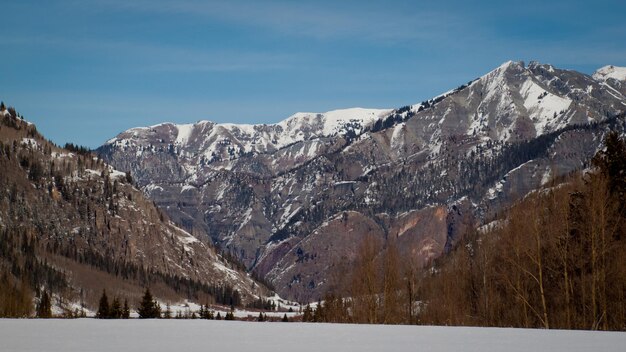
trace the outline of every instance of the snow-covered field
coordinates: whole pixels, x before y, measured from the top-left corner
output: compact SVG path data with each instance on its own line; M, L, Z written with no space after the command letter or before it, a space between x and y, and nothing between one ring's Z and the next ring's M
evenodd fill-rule
M626 344L626 332L557 331L514 329L407 326L353 325L302 323L263 323L232 321L188 320L105 320L87 319L65 320L22 320L0 319L0 351L157 351L360 351L478 351L482 352L501 351L568 351L624 351Z

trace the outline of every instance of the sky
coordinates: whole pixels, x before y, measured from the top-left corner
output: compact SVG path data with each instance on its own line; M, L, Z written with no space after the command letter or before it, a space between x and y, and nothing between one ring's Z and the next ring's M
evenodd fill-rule
M60 0L56 1L0 0L0 99L37 126L39 131L59 145L70 142L95 148L125 129L164 122L189 123L201 120L237 123L275 123L297 112L322 112L349 107L394 108L423 101L489 72L507 60L537 61L587 73L607 64L626 66L626 1L394 1L256 1L240 0L218 1L177 0Z

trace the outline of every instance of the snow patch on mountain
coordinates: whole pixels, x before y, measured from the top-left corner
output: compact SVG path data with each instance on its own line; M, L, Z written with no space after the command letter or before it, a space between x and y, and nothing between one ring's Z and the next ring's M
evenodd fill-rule
M540 86L531 79L527 79L519 90L524 99L523 103L528 112L528 115L534 123L537 131L537 135L543 134L547 125L555 122L558 115L567 110L572 102L569 98L563 98L549 92Z
M193 131L193 129L195 125L193 124L182 124L180 125L176 125L178 132L176 139L176 144L185 144L189 139Z

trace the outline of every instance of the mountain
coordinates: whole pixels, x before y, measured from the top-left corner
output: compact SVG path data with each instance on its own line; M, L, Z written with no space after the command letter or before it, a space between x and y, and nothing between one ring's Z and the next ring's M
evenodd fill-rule
M381 242L395 237L405 259L421 266L452 248L466 230L487 223L500 211L539 186L586 166L599 147L607 130L622 130L626 101L621 68L609 66L599 70L592 76L539 63L507 62L488 74L432 99L396 109L381 110L349 109L320 114L298 113L275 125L216 124L204 121L189 125L164 124L125 131L96 150L101 157L120 170L130 171L144 193L180 225L198 237L208 236L221 248L237 257L250 269L273 284L281 295L304 301L314 300L344 284L355 260L355 253L366 235Z
M177 226L135 187L130 174L118 171L85 149L71 145L61 148L48 141L36 130L35 126L20 118L13 108L5 109L3 104L0 110L0 198L0 274L4 284L23 281L36 293L43 289L53 292L60 306L71 307L70 303L85 303L89 309L95 307L102 290L134 300L139 298L144 287L150 286L159 299L177 302L190 299L229 304L232 299L237 304L251 301L267 294L267 289L250 278L239 266L228 261L205 239L199 239Z

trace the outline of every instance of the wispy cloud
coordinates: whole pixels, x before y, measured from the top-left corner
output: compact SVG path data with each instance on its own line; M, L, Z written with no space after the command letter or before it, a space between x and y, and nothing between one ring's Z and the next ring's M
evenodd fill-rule
M425 7L418 10L404 11L400 8L388 7L372 7L365 3L358 6L341 7L342 2L321 5L307 2L245 1L238 0L230 1L158 0L149 1L145 0L128 1L114 0L101 0L97 2L101 9L105 8L167 14L180 14L204 18L215 21L228 22L238 25L266 29L287 36L302 36L319 39L346 39L385 42L414 42L418 40L432 40L461 29L466 25L466 20L451 13L429 10Z
M155 44L143 42L121 41L89 38L83 39L68 38L50 35L30 35L12 36L0 34L0 46L25 46L60 49L72 51L81 55L93 55L102 58L115 58L124 57L124 65L116 69L128 69L139 72L223 72L282 70L292 68L303 59L292 53L289 54L259 50L207 48L203 49L186 46L176 46L165 44Z

